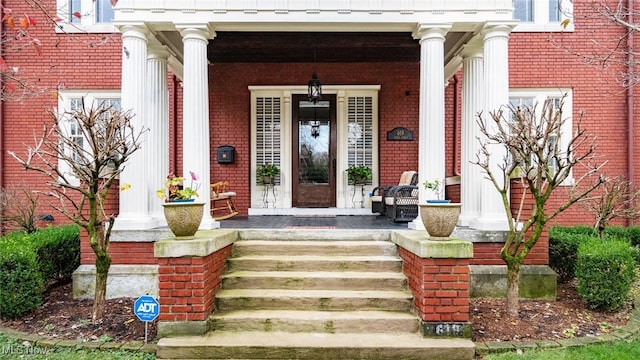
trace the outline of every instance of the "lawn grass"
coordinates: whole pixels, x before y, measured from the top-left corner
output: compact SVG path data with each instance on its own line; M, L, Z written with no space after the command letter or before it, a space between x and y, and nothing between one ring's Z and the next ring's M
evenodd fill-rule
M483 356L483 360L579 360L623 360L640 359L640 339L636 339L632 342L618 341L612 344L603 344L572 348L526 351L522 354L510 353Z
M96 350L78 349L59 347L51 348L36 346L31 346L13 338L6 337L0 334L0 359L17 359L21 358L25 359L50 360L120 360L151 360L155 359L155 354L117 350Z

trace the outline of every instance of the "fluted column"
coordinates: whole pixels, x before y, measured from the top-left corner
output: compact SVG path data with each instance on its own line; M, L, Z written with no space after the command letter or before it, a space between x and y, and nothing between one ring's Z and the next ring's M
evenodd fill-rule
M163 209L161 200L156 197L155 191L163 186L169 170L169 108L167 74L168 58L169 54L166 48L160 45L153 45L148 48L147 73L148 82L147 101L147 107L149 135L146 146L153 155L153 161L147 162L148 184L148 191L150 215L159 221L164 221Z
M199 196L196 201L205 202L204 215L200 228L206 229L219 227L219 223L212 218L210 214L209 183L210 185L210 146L208 74L207 47L209 38L214 37L214 32L205 24L200 25L177 26L183 38L184 54L183 105L183 162L182 175L189 180L190 172L197 174L201 185L198 191Z
M468 226L471 221L476 219L480 216L481 208L481 190L483 179L482 169L470 162L475 160L479 147L478 138L480 134L479 128L476 122L478 113L482 111L484 104L484 80L483 45L481 40L473 40L464 46L461 55L463 59L462 117L461 126L461 211L459 219L459 225Z
M508 46L509 34L512 28L511 24L488 24L482 32L484 44L484 75L487 80L484 87L485 97L484 116L489 117L491 112L497 111L509 102L509 81ZM504 207L501 197L491 182L483 179L481 189L481 216L476 221L471 221L470 226L480 230L508 230L508 224ZM488 150L491 155L489 167L500 185L504 180L504 174L498 165L502 162L506 154L504 147L500 145L487 145ZM491 131L496 128L489 122L488 130Z
M136 132L146 128L146 113L147 109L145 105L147 84L146 79L147 45L147 29L143 26L126 25L121 28L122 36L122 66L121 99L122 110L130 111L134 116L131 122ZM150 150L146 145L149 133L145 133L141 138L142 147L130 157L120 177L120 184L130 184L132 190L120 192L119 214L114 226L117 229L148 229L157 226L149 214L148 204L150 200L148 190L148 173L139 169L146 169L150 155Z
M420 24L414 33L414 37L420 40L420 81L418 169L419 175L419 203L423 203L428 199L432 199L437 196L429 190L425 190L421 184L426 180L437 180L444 181L445 175L445 118L444 46L445 36L450 27L449 23L432 25ZM412 228L423 229L423 225L419 218L408 225Z

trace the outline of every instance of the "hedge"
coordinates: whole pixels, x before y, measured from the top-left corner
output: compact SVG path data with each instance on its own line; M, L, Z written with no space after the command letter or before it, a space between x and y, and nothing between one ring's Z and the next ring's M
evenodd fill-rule
M576 268L576 277L578 281L578 293L581 298L588 303L590 308L611 311L619 310L623 305L629 301L629 292L636 277L636 266L633 249L626 240L593 238L580 244L578 251L578 256Z
M15 235L0 240L0 316L10 318L16 318L35 309L41 305L45 282L39 267L36 254L26 235L20 236Z
M69 279L75 269L79 266L80 248L80 235L79 228L73 224L68 226L52 227L41 229L31 234L16 232L0 238L0 316L8 318L16 318L35 309L41 305L43 293L48 282Z

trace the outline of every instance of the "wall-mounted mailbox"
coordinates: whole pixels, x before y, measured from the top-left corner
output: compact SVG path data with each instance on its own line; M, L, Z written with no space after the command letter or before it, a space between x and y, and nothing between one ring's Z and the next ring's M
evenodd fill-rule
M218 163L234 163L235 159L235 149L233 146L229 145L222 145L224 146L219 146L217 150L217 159Z

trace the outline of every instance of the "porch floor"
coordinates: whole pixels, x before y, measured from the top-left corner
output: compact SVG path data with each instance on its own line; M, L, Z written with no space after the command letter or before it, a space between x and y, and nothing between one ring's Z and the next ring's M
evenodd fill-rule
M407 223L395 223L387 219L383 216L369 215L323 215L319 216L297 215L251 215L249 216L236 216L232 218L224 220L220 220L220 228L227 229L268 229L307 228L312 229L316 228L321 229L384 229L405 230L409 227Z

